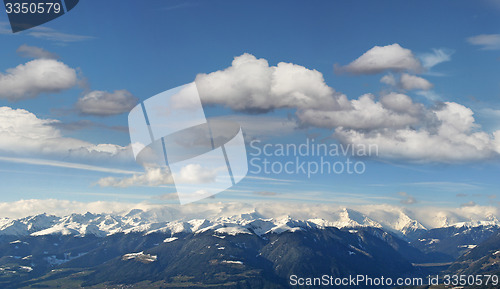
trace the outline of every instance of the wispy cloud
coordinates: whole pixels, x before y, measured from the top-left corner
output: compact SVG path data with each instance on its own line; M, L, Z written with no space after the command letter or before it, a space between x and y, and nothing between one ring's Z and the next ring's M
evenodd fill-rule
M160 10L165 11L169 11L186 8L197 6L195 3L189 2L184 2L184 1L180 3L175 5L167 6L161 8Z
M428 69L429 69L441 63L446 62L451 60L451 57L454 52L454 51L450 49L440 48L438 49L432 49L432 53L426 53L419 55L420 60L421 60L424 67Z
M380 184L372 184L369 186L382 187L404 186L421 187L428 187L439 190L446 191L453 191L474 190L483 189L482 185L476 184L467 183L459 182L449 182L444 181L440 182L414 182L402 183Z
M31 46L24 44L23 43L16 51L20 56L30 58L41 59L39 58L46 59L57 59L60 57L56 54L39 47Z
M10 27L9 23L5 22L0 22L0 34L12 34L12 29L11 31Z
M0 157L0 161L5 162L24 164L43 166L57 167L74 169L90 171L110 173L117 174L126 174L128 175L133 174L137 174L140 172L135 171L116 169L83 164L58 161L42 159L25 158L7 157Z
M467 40L470 44L478 46L483 50L499 50L500 48L500 34L483 34L479 35L467 38Z
M252 176L246 176L245 179L248 179L262 181L268 181L282 183L296 183L300 181L294 180L284 179L272 178L268 177Z
M474 201L469 201L469 202L461 204L460 207L473 207L477 205Z
M74 42L78 42L90 40L96 37L74 34L60 32L52 28L38 26L30 29L25 32L17 33L15 34L25 35L41 39L43 39L63 44ZM13 35L13 33L8 22L0 22L0 34L9 35Z
M278 193L269 191L258 191L254 192L255 195L264 196L274 196L278 195Z
M63 43L79 42L94 39L94 37L90 36L81 35L73 34L63 33L51 28L45 27L35 27L28 31L26 35L32 36L36 38L44 39L56 42Z
M401 200L400 203L406 205L411 205L417 203L417 200L412 196L405 192L398 192L398 196L399 195L405 198Z

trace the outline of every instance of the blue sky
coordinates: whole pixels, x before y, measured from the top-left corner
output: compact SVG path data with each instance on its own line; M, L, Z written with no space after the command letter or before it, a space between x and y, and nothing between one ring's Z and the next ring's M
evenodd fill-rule
M370 92L374 102L354 112L346 108L345 116L325 123L317 116L330 113L327 109L296 106L276 100L268 111L250 112L249 106L241 109L230 106L230 100L213 97L208 100L206 115L233 117L248 129L247 140L261 139L263 143L303 143L310 137L332 144L369 142L372 135L380 134L380 154L359 159L367 166L363 174L316 174L310 177L300 174L251 174L237 186L206 201L238 201L267 200L333 203L337 204L384 203L408 206L498 205L498 189L499 154L493 133L500 128L500 1L486 1L319 1L312 4L296 1L142 1L82 1L70 13L40 27L15 34L9 33L6 13L0 13L0 73L0 85L14 68L40 58L40 51L56 54L58 67L75 72L75 79L66 79L67 84L55 83L55 88L41 85L13 96L0 87L0 107L6 107L4 121L19 115L21 109L34 114L27 122L24 114L17 124L19 131L34 131L29 137L57 133L61 144L72 138L89 145L110 144L119 149L129 146L130 140L127 130L127 102L118 113L91 112L87 102L78 100L101 91L101 100L112 95L124 101L145 100L160 92L194 81L198 74L209 77L232 66L232 60L246 54L266 61L270 68L282 63L292 63L305 69L327 87L353 101ZM118 181L132 176L115 170L133 171L138 177L145 171L124 148L121 156L102 157L76 153L68 154L65 147L48 152L43 149L49 143L26 149L5 137L0 140L1 201L8 202L24 199L61 199L85 201L177 202L169 197L175 191L172 186L130 181L130 185L117 186ZM405 95L420 112L399 111L380 124L360 125L355 119L372 114L383 98L391 93ZM419 142L395 152L391 149L396 133L406 134L410 131L418 131L452 143L447 149L457 151L453 157L445 157L446 144L429 147L437 153L419 152ZM476 145L477 152L466 158L460 142L476 141L479 136L470 136L477 131L490 136ZM374 70L368 70L368 58L377 46L383 48L377 57L388 58ZM60 121L49 125L50 131L40 132L37 125L47 119ZM475 122L470 131L460 126L471 117ZM447 128L458 130L458 140L446 133ZM431 56L439 59L437 64L424 66ZM18 49L24 45L30 57L22 57ZM384 76L392 77L394 83L380 82ZM0 135L12 133L6 123ZM402 55L396 64L390 62L398 52ZM449 116L449 126L438 126ZM74 168L76 163L93 167ZM348 139L355 132L360 138ZM270 157L273 162L284 158ZM304 161L317 161L313 156ZM345 111L336 106L333 111Z

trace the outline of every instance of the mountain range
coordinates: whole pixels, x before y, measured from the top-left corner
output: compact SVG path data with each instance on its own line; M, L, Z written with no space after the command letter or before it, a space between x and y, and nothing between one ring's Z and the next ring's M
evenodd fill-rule
M256 208L221 205L215 208L181 210L170 207L159 207L148 209L136 209L120 213L90 213L61 216L43 214L15 219L7 218L0 219L0 288L82 288L108 288L112 286L134 286L130 288L287 288L288 277L293 274L346 276L352 274L364 274L372 276L424 276L441 272L465 272L478 274L482 272L496 273L500 249L500 223L493 214L485 214L477 218L442 214L442 227L430 227L429 222L415 218L402 208L369 209L364 211L341 208L302 214L276 216L279 212ZM449 220L460 220L454 224Z

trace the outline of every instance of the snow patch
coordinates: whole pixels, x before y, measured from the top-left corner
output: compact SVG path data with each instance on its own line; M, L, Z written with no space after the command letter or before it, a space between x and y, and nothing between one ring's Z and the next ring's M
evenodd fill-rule
M156 255L144 254L144 252L143 251L136 253L132 253L126 254L122 256L122 261L131 260L140 261L138 262L147 263L151 263L156 261L157 260L157 256Z
M171 238L167 238L162 242L167 243L172 242L178 239L177 237L169 237Z

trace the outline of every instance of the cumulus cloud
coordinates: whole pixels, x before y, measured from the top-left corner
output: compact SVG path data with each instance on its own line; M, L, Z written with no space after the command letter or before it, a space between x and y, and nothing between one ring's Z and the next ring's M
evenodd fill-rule
M399 88L405 90L430 90L434 85L424 78L418 76L405 73L402 73L397 80L393 74L388 74L384 76L380 79L380 82L390 85L390 86Z
M128 158L132 157L130 148L112 144L94 144L81 140L64 136L59 129L55 128L54 124L60 121L53 119L44 119L38 118L35 114L23 109L15 109L8 107L0 107L0 152L12 155L48 155L57 156L93 158L97 159L107 157Z
M399 44L395 43L395 44L384 46L375 46L366 52L361 56L346 66L335 66L337 72L346 72L354 74L375 74L387 71L394 71L398 72L403 71L408 71L417 72L422 71L423 68L420 61L415 56L411 50L403 48Z
M36 59L24 64L18 65L17 67L8 69L4 74L0 73L0 98L15 101L35 97L43 93L56 93L71 88L77 84L77 74L74 69L59 61L52 59Z
M500 34L483 34L479 35L467 38L467 40L470 44L478 46L483 50L499 50L500 48Z
M299 120L307 124L319 127L331 128L340 127L347 129L366 129L389 128L402 128L419 123L419 119L423 110L422 106L414 103L408 96L402 94L392 93L382 97L380 102L375 101L375 97L370 94L366 94L357 99L350 101L350 109L338 110L322 110L312 109L296 112Z
M395 86L399 83L398 82L392 73L390 73L388 74L383 76L380 80L381 83L384 83L391 86Z
M20 56L29 58L40 59L40 58L45 59L59 59L58 55L57 55L42 48L37 47L33 46L29 46L25 44L22 44L16 51Z
M336 129L335 136L344 143L363 144L378 144L378 152L382 157L405 159L418 162L445 162L449 163L490 159L499 156L499 132L490 135L481 131L476 131L478 127L473 116L472 110L459 104L451 102L446 102L441 107L427 111L429 121L422 120L420 129L411 127L396 129L383 128L371 131L364 131L341 128Z
M230 68L208 74L199 74L196 80L202 100L205 104L220 104L235 110L249 112L267 112L275 109L286 108L294 109L299 127L313 126L323 128L335 129L334 137L345 144L361 144L365 147L374 144L379 146L379 157L399 159L418 162L459 162L483 160L498 156L500 149L500 132L491 135L480 130L474 119L472 110L457 103L448 102L429 107L414 101L404 93L386 92L379 97L372 94L365 94L356 99L350 99L326 85L320 72L290 63L280 63L276 66L270 66L265 59L258 59L248 53L235 58ZM421 71L423 66L410 50L403 48L397 44L383 47L374 47L347 66L342 68L353 73L376 73L384 71L392 71L380 80L400 90L417 90L417 94L436 100L440 99L431 89L433 85L425 79L409 72ZM432 56L424 56L426 66L431 67L446 60L451 53L443 50L434 50Z
M196 77L196 84L202 100L205 104L220 104L237 111L266 112L281 108L297 108L301 109L312 108L328 108L333 109L340 106L347 101L344 95L337 93L325 83L323 76L320 72L308 69L302 66L283 62L271 67L265 59L257 59L254 55L244 54L235 58L230 67L226 69L208 74L201 74Z
M430 90L433 86L430 82L423 78L405 73L403 73L400 78L400 84L403 89L408 90L413 90L417 89L422 90Z
M111 93L104 91L93 91L78 99L76 107L82 114L102 116L108 116L120 114L128 112L136 105L138 100L131 93L126 90L117 90Z

